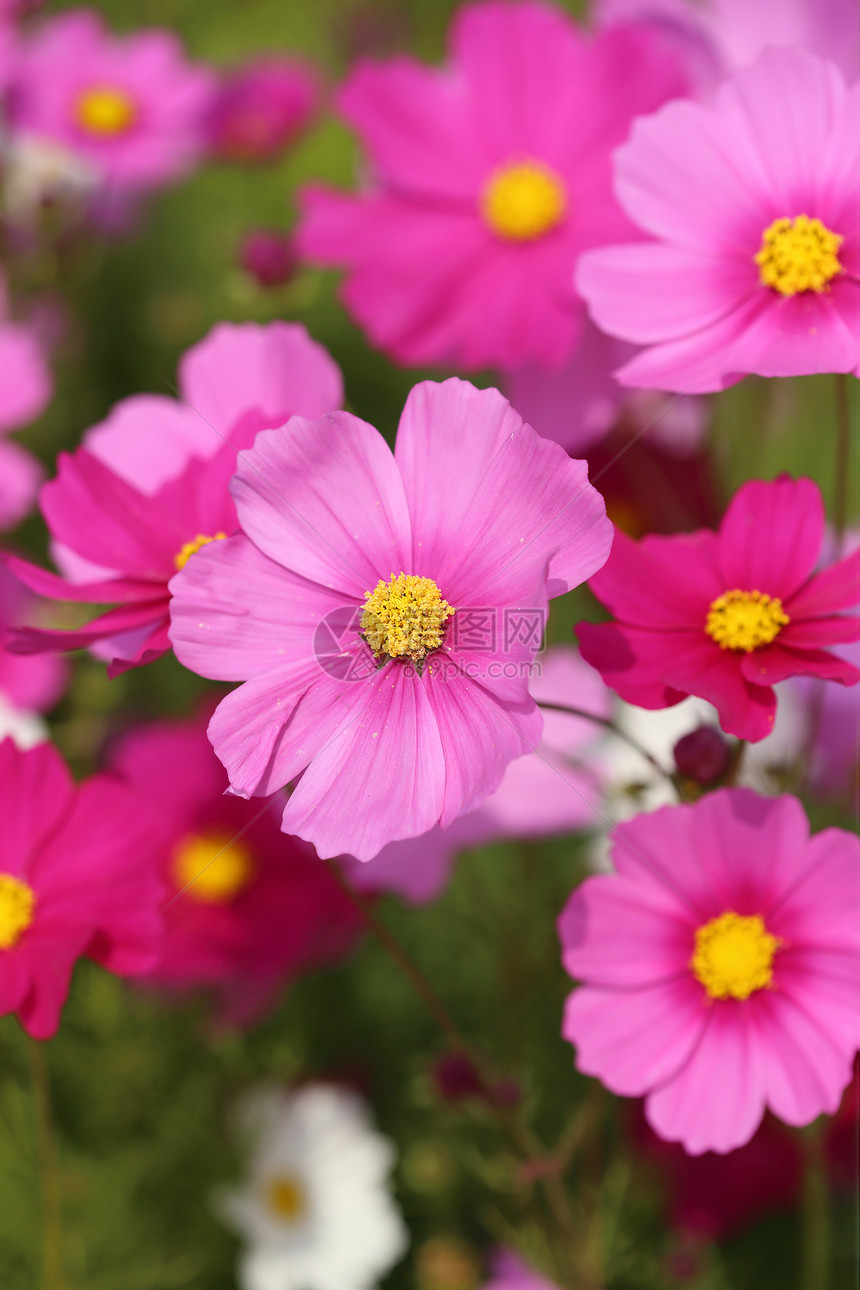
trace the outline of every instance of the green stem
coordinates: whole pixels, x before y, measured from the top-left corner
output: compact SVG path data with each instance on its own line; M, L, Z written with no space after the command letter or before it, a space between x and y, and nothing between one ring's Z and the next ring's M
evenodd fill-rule
M647 749L618 725L610 718L605 718L575 707L545 701L541 701L537 704L542 710L555 711L590 721L608 730L624 741L649 763L655 771L663 777L672 780L672 775Z
M32 1039L29 1044L40 1178L42 1218L42 1283L45 1290L63 1290L64 1284L62 1245L62 1220L60 1180L51 1109L49 1079L41 1043Z
M823 1148L824 1144L822 1126L818 1124L803 1132L801 1138L804 1151L805 1167L801 1221L801 1269L800 1290L828 1290L830 1279L830 1223L828 1187Z
M531 1128L522 1122L514 1111L500 1103L494 1092L502 1079L490 1061L464 1034L431 984L384 922L379 919L362 896L351 884L335 861L325 860L325 864L335 881L356 908L367 926L411 985L453 1046L469 1060L477 1075L486 1101L515 1147L527 1172L538 1181L560 1234L558 1250L561 1285L574 1287L573 1253L575 1237L575 1226L566 1191L553 1161L549 1159L547 1149Z

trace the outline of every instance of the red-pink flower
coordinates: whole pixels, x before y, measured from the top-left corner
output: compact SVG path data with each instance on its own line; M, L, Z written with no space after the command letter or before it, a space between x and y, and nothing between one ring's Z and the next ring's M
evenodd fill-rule
M528 691L529 666L539 645L547 600L579 583L605 561L612 530L599 495L588 483L585 467L525 425L500 394L456 380L416 385L406 401L394 454L373 427L343 412L313 423L297 416L280 430L264 431L241 457L232 487L242 533L202 549L172 581L171 639L180 662L205 676L245 683L219 704L209 734L238 796L267 795L301 775L283 814L283 829L312 841L321 855L372 858L389 842L418 836L478 805L501 781L507 762L533 749L540 738L541 716Z
M318 417L343 402L340 373L330 356L300 326L275 322L266 326L220 323L180 361L180 401L159 395L138 395L120 402L105 422L89 431L77 452L60 456L57 478L42 488L40 503L54 542L55 559L68 576L64 579L16 559L8 563L31 589L56 599L117 606L78 631L19 631L13 647L23 653L93 647L109 661L111 674L152 661L168 649L169 580L204 544L230 536L236 529L235 507L227 489L239 449L250 446L259 428L280 425L296 412Z
M219 88L212 109L209 125L211 148L223 158L232 161L260 161L272 159L296 139L309 124L317 107L320 92L317 74L309 64L293 59L262 57L230 71Z
M855 125L860 111L860 84L847 88L837 68L799 49L770 49L753 65L719 88L714 109L689 102L673 103L634 125L629 142L616 152L616 192L621 205L648 241L599 248L582 256L575 278L599 328L646 348L615 373L622 384L692 393L721 390L750 373L768 377L860 370L860 228L856 216L860 193L860 143Z
M80 9L45 19L21 50L11 94L11 122L15 131L56 141L94 165L110 189L138 190L162 184L185 172L201 154L206 144L205 125L216 82L210 70L186 62L178 37L163 29L141 30L122 37L108 33L97 10Z
M771 482L751 481L736 492L717 533L707 530L667 537L649 536L636 543L617 530L607 565L590 582L591 589L616 617L615 623L577 624L581 653L625 700L647 709L670 707L689 694L706 699L717 708L723 730L754 742L771 733L777 705L773 686L792 676L808 675L852 685L860 679L860 670L827 648L860 637L860 618L842 613L860 602L860 551L820 571L816 570L824 539L824 512L819 489L811 480L783 477Z
M568 999L562 1032L577 1048L577 1066L623 1096L646 1096L647 1121L662 1138L681 1142L690 1154L730 1151L750 1140L767 1108L788 1124L803 1125L838 1108L860 1041L860 839L833 828L811 838L804 810L794 797L764 798L742 788L712 792L693 806L666 807L617 826L613 851L614 873L590 878L574 892L558 923L565 967L582 985Z
M22 753L8 740L0 744L0 976L0 1014L16 1013L23 1027L36 1039L50 1038L57 1029L75 961L84 954L121 976L145 973L156 960L162 929L160 906L164 892L151 858L154 839L149 806L131 791L108 776L97 776L76 788L59 753L48 743Z
M248 1023L271 1004L284 984L306 970L346 953L354 944L361 926L355 909L310 846L279 831L283 803L247 803L225 793L225 775L205 736L206 720L155 723L128 731L113 748L109 765L147 800L158 805L159 845L155 863L168 892L165 904L165 935L161 951L146 980L171 990L214 988L223 1018L236 1024Z
M627 28L588 38L563 11L535 0L506 3L490 0L461 7L453 22L448 66L435 70L403 56L381 65L361 61L337 97L342 113L362 138L371 159L371 182L365 191L355 196L316 186L306 191L299 243L311 259L347 269L343 301L377 346L405 364L444 362L470 369L491 365L509 368L533 361L549 367L562 365L576 346L584 312L571 283L576 259L584 249L634 234L611 192L611 152L626 138L632 119L684 91L678 60L647 32Z

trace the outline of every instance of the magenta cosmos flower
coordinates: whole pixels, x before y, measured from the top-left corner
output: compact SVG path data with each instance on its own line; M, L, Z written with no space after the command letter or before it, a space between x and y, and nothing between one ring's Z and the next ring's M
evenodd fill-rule
M45 20L21 50L11 97L11 124L16 131L55 140L95 165L105 182L116 189L141 189L163 184L189 169L206 145L206 120L216 83L210 70L187 63L177 36L164 29L143 30L121 37L109 34L96 10L80 9Z
M723 729L743 739L760 740L772 731L776 709L774 685L790 677L808 675L852 685L860 679L858 668L825 648L860 637L860 618L842 613L860 602L860 551L816 572L824 538L824 510L818 488L811 480L783 477L772 482L750 481L735 493L717 533L707 530L667 537L649 536L637 543L618 530L609 560L589 586L618 621L599 624L579 623L576 629L583 656L625 700L646 709L668 708L690 694L707 700L716 707Z
M602 248L584 254L575 277L597 324L608 333L647 347L615 373L622 384L694 393L721 390L750 373L771 377L859 370L860 361L860 228L856 216L860 193L860 147L855 126L860 110L860 83L848 90L836 67L800 50L773 49L719 90L714 110L691 102L671 104L634 126L629 143L616 153L616 192L621 205L650 241Z
M93 647L109 662L111 674L152 661L168 649L168 584L173 575L206 543L229 536L236 528L235 508L227 488L240 448L250 446L258 429L282 424L295 412L319 417L342 403L341 373L324 348L311 341L303 327L275 322L267 326L219 324L180 361L180 401L157 395L138 395L120 402L105 422L89 431L80 450L60 456L58 477L42 489L40 502L65 579L18 560L9 560L14 572L33 590L56 599L117 606L78 631L19 631L13 647L23 653Z
M612 535L601 497L588 483L586 468L526 426L499 393L454 380L416 385L406 402L393 455L377 431L347 412L314 423L295 417L284 428L259 434L252 450L241 454L232 489L243 534L201 550L172 581L171 638L179 660L204 676L246 683L221 703L210 725L210 736L237 795L269 794L301 775L283 815L283 829L312 841L323 857L346 853L368 860L390 842L446 825L498 787L508 761L536 747L542 718L527 689L530 664L540 640L547 599L574 587L605 561Z
M160 954L147 976L147 982L173 990L214 987L223 1019L242 1025L254 1019L272 1003L287 982L307 970L341 956L353 947L361 927L354 907L309 845L279 832L281 808L274 804L267 810L225 794L225 775L205 736L206 721L195 718L188 721L152 724L131 730L114 746L109 765L148 801L157 802L160 828L157 866L169 893L165 903L165 935Z
M97 776L77 788L57 750L46 744L22 753L8 740L0 744L0 813L4 822L0 837L0 1014L16 1013L23 1027L36 1039L46 1039L56 1033L75 961L84 954L121 976L146 972L156 962L162 927L160 907L164 892L151 859L154 837L147 803L108 776Z
M266 57L258 59L231 71L225 78L216 96L209 123L210 145L219 156L230 161L264 161L274 158L298 137L311 121L320 97L318 78L312 66L298 60Z
M854 1053L860 1043L860 839L834 828L811 838L802 805L794 797L762 798L746 789L716 791L694 805L666 807L617 827L613 855L616 873L590 878L573 894L559 921L564 966L583 985L568 998L562 1033L577 1047L577 1066L623 1096L647 1095L646 1116L656 1133L693 1153L730 1151L750 1140L767 1108L790 1125L805 1125L823 1113L834 1113L851 1078Z
M585 248L636 235L612 196L610 152L626 138L634 116L651 111L684 88L677 60L645 30L614 30L593 39L583 34L566 14L545 3L526 2L469 4L458 10L452 30L449 65L440 71L403 57L382 66L361 62L338 96L339 108L367 145L373 180L365 192L353 196L318 187L306 191L299 241L306 255L318 262L347 268L343 302L376 344L403 363L452 362L468 370L492 365L510 369L530 361L558 367L576 346L583 310L571 283L576 259Z

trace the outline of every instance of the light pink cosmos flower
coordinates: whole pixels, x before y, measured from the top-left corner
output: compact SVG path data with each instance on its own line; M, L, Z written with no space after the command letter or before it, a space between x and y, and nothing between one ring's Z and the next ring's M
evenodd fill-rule
M814 676L852 686L860 680L859 669L826 648L860 637L860 617L841 613L860 602L860 551L816 572L824 538L824 510L819 489L811 480L782 477L772 482L750 481L735 493L717 533L707 530L665 537L651 535L636 543L618 530L608 563L589 584L597 597L617 616L615 623L577 624L581 653L625 700L649 710L669 707L692 694L715 705L724 730L743 739L760 740L772 731L776 709L774 685L793 676Z
M615 373L622 384L696 393L725 389L749 373L770 377L860 370L860 234L856 213L860 195L860 143L855 125L860 109L860 83L848 89L836 68L801 50L771 50L720 89L713 109L693 103L672 103L634 126L629 143L616 152L616 192L621 205L651 241L599 248L582 256L575 279L599 328L646 348Z
M623 1096L646 1096L647 1121L662 1138L681 1142L689 1154L730 1151L750 1140L767 1108L790 1125L805 1125L823 1113L834 1113L851 1078L854 1053L860 1044L860 839L833 828L811 838L802 805L792 797L764 798L744 789L723 789L690 806L666 807L617 827L613 855L616 873L592 877L574 892L558 923L565 968L583 985L567 999L563 1035L577 1047L577 1066Z
M308 845L279 831L281 808L276 803L268 810L227 795L224 772L205 737L206 718L155 723L130 730L112 748L109 765L146 800L157 805L160 844L154 861L168 891L165 907L165 936L159 957L145 978L148 983L174 991L213 988L223 1021L246 1025L271 1006L286 983L307 970L342 956L352 948L362 927L355 908Z
M230 71L219 88L213 105L209 123L210 145L219 156L228 161L265 161L275 157L295 140L309 124L318 106L320 90L317 74L310 64L293 59L262 57Z
M120 402L105 422L88 431L82 449L60 456L58 478L41 489L41 506L55 544L55 557L68 576L65 580L18 559L8 563L31 589L55 599L117 606L78 631L31 630L18 633L14 648L27 653L94 646L109 661L111 675L154 660L170 648L167 633L170 578L203 544L229 536L236 528L235 508L227 489L239 449L250 446L258 429L282 424L295 412L318 417L340 405L343 396L340 372L326 351L310 339L302 326L275 322L266 326L220 323L181 359L179 377L181 401L158 395L138 395Z
M108 776L97 776L76 788L59 753L48 743L22 753L8 740L0 744L0 952L0 1014L16 1013L24 1029L36 1039L48 1039L56 1032L75 961L84 954L121 976L146 972L156 960L162 928L160 906L164 891L151 860L153 835L145 802Z
M600 497L588 483L586 468L526 426L499 393L454 380L416 385L406 402L393 455L378 432L352 415L340 412L315 423L296 417L284 429L259 434L251 451L242 453L232 487L242 534L203 549L172 582L171 638L179 660L204 676L246 682L219 705L209 735L238 796L267 795L301 775L283 815L283 829L312 841L323 857L347 853L369 860L391 841L417 836L472 809L499 785L508 762L536 747L542 718L528 691L528 669L538 647L547 600L575 586L604 563L613 532Z
M22 47L12 88L10 117L12 128L20 133L52 139L97 166L105 184L114 189L140 190L163 184L186 172L206 148L206 120L216 83L210 70L186 62L178 37L167 29L141 30L120 38L107 31L97 10L79 9L46 19Z
M361 61L338 96L339 108L367 145L372 167L371 184L357 196L315 186L306 192L299 244L311 260L347 268L342 300L376 345L404 364L445 362L470 370L490 365L508 369L530 362L559 367L576 347L584 310L572 287L573 266L583 249L636 235L612 195L610 155L627 136L632 120L685 90L677 59L646 31L617 29L590 39L561 10L537 0L489 1L462 6L453 21L449 65L440 71L402 56L382 65Z
M34 502L43 474L40 463L20 446L5 440L2 436L27 424L42 412L51 398L53 382L42 348L33 329L24 324L11 321L5 279L0 275L0 530L13 527L28 514Z
M653 28L678 48L703 96L711 97L717 84L724 77L754 62L767 46L798 47L837 64L850 83L860 73L860 12L855 0L598 0L594 12L599 28L619 24L640 23Z

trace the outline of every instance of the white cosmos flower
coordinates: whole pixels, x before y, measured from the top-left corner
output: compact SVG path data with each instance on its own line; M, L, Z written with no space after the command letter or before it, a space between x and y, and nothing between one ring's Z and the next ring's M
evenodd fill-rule
M250 1155L245 1184L223 1192L215 1199L220 1216L247 1242L237 1271L240 1290L370 1290L406 1250L407 1232L389 1191L389 1177L396 1156L392 1144L373 1128L366 1105L356 1094L332 1086L313 1085L291 1092L274 1086L260 1086L246 1094L237 1107L238 1126Z

